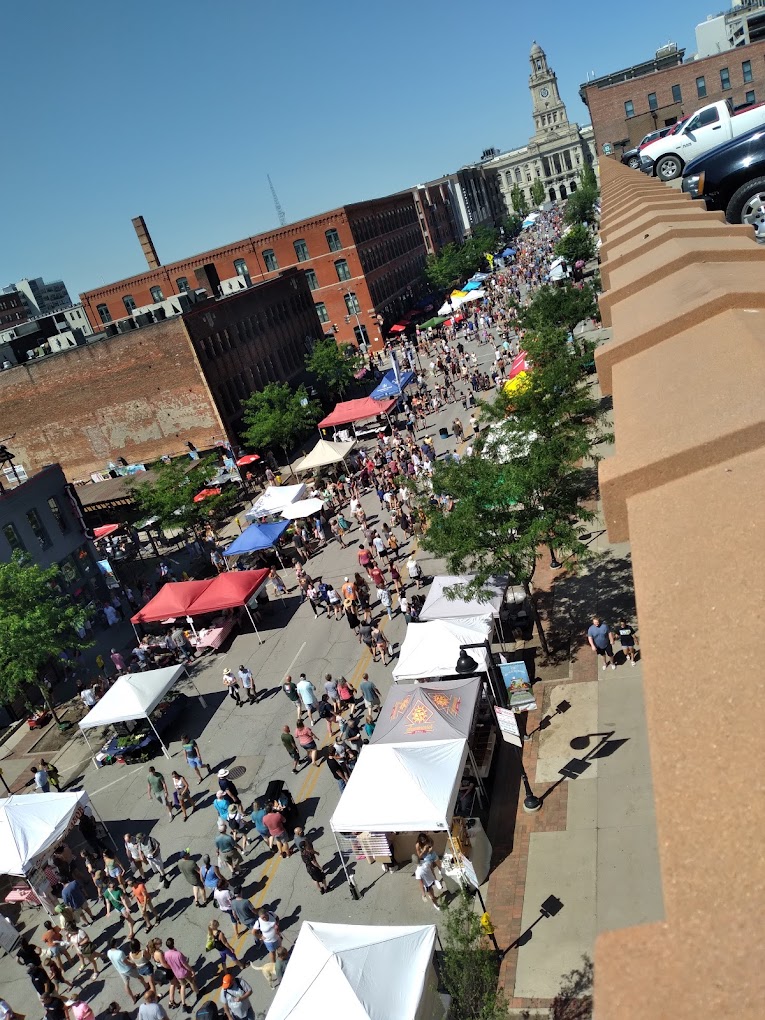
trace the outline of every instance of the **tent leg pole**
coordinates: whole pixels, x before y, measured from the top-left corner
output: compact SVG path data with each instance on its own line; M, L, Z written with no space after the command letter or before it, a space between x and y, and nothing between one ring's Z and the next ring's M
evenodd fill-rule
M498 618L499 629L502 649L504 651L506 651L506 640L503 623L502 623L501 614Z
M487 800L486 791L482 780L478 774L477 764L474 757L473 751L468 746L468 753L470 762L474 772L480 796L483 803L486 804Z
M88 738L84 730L79 730L86 741L87 746L88 746L91 757L94 764L97 768L99 767L96 761L96 759L93 753L92 747L89 742Z
M163 752L165 756L169 759L171 758L169 751L163 742L158 733L151 719L148 719L149 723L159 742Z
M257 637L259 644L265 643L261 639L251 612L249 606L245 606L245 608L249 617L255 633Z
M133 628L136 639L140 644L140 639L136 629L135 624L134 625L131 621L131 625Z
M93 813L105 830L109 839L117 854L121 852L117 846L112 836L110 829L106 825L92 802L90 802L90 806Z
M185 675L189 680L197 693L199 697L201 705L206 708L207 707L207 703L204 697L196 684L191 677L187 669L185 669Z
M336 832L333 832L338 852L346 879L353 899L358 900L360 897L354 881L350 875L347 868L344 856L340 848L338 837Z

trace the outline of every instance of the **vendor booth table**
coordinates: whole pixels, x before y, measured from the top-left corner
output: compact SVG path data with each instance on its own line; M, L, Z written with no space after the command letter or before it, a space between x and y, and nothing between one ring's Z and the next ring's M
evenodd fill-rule
M144 719L154 733L143 746L144 751L155 738L167 758L171 756L160 736L160 730L165 729L176 716L168 715L160 727L151 716L180 677L188 674L184 665L121 676L84 718L78 724L92 754L93 750L88 740L86 731L93 728ZM119 748L116 736L93 758L97 766L114 759L120 751L124 754L136 756L140 752L131 748ZM190 681L199 695L201 704L207 708L207 703L194 684ZM175 711L180 713L182 702Z
M290 961L265 1020L316 1020L329 1015L347 1020L442 1020L446 1011L437 990L438 984L433 962L436 939L435 925L407 926L329 924L304 920L290 957Z

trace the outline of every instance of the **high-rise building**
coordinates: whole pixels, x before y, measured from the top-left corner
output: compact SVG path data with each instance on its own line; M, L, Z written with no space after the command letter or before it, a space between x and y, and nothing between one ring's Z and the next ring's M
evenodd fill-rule
M29 318L52 313L71 306L72 302L65 284L62 280L53 281L47 283L41 278L27 279L25 278L4 288L2 294L18 293L26 306Z

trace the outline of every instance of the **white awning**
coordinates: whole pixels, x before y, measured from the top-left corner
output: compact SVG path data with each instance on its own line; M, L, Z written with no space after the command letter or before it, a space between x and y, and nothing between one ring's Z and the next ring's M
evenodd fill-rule
M178 665L120 677L84 718L78 723L81 730L118 722L124 722L148 717L157 706L168 691L185 671L185 666Z
M496 619L499 617L501 606L508 583L507 576L489 578L482 587L491 594L487 601L480 601L477 597L466 600L460 597L451 599L446 596L445 589L468 584L474 580L475 575L446 575L434 577L429 592L419 616L420 621L441 620L479 616L489 613Z
M323 467L342 462L345 457L357 444L353 441L345 442L331 441L320 439L311 451L292 466L295 472L311 471Z
M467 741L463 739L447 739L434 741L370 744L363 746L356 764L331 820L331 830L338 832L357 832L432 831L449 829L468 751Z
M400 649L398 660L392 674L395 681L412 681L426 678L457 675L456 664L459 658L461 646L489 640L493 627L492 614L486 611L485 615L408 624L405 639ZM487 660L485 648L479 647L470 650L470 656L477 662L479 671L487 671Z
M39 858L49 849L53 848L74 823L79 811L89 806L89 798L84 790L74 792L23 794L14 795L0 801L0 874L20 876L27 874Z
M262 494L245 515L246 519L252 521L268 515L279 513L290 504L303 497L306 492L306 486L301 483L296 485L284 486L274 485L268 486Z
M431 1020L443 1016L432 966L436 932L435 925L415 926L359 925L331 924L306 920L302 924L286 970L267 1015L267 1020L314 1020L331 1015L346 1020Z

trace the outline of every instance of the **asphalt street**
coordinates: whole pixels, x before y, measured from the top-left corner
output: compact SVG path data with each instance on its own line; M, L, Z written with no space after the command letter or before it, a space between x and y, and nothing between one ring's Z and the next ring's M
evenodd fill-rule
M325 673L344 675L357 685L366 670L384 696L391 684L390 666L374 663L344 619L314 618L309 605L300 603L292 569L282 573L292 590L281 600L272 597L261 628L262 646L252 632L239 633L225 652L207 656L193 667L193 680L207 699L206 711L192 695L191 709L170 733L171 759L156 758L152 764L169 780L173 768L188 778L196 807L186 823L178 813L172 822L147 792L147 765L94 767L83 740L77 736L55 759L66 782L84 786L120 848L125 832L145 832L159 840L173 879L166 892L155 878L149 883L162 918L151 936L172 937L194 966L205 997L218 992L217 953L204 952L208 920L217 916L244 964L262 964L265 954L249 934L235 940L231 922L211 905L201 910L193 907L189 886L173 866L186 846L194 856L215 852L216 814L212 805L218 768L229 768L246 807L275 777L284 781L294 796L305 829L328 873L331 891L323 897L308 876L299 855L285 860L256 844L246 856L244 890L256 908L265 905L279 913L286 947L293 945L302 920L371 923L430 923L442 917L420 897L411 866L385 875L379 865L358 865L356 878L363 898L351 899L328 822L341 794L327 767L304 766L296 776L279 738L282 725L294 723L295 709L279 688L285 675L305 672L321 692ZM345 575L357 569L358 529L354 528L345 550L333 541L309 561L308 571L340 587ZM36 1020L42 1010L21 965L4 955L0 962L0 993L19 1011ZM76 987L98 1016L113 999L129 1010L130 1003L121 980L108 963L96 979L89 970ZM222 678L224 667L236 668L247 664L256 678L259 703L238 708L224 693ZM439 454L456 448L450 422L459 415L469 437L468 414L459 402L428 416L427 429ZM186 765L179 741L183 731L196 737L213 774L201 783ZM99 949L105 952L109 937L127 935L122 922L102 914L88 930ZM244 974L253 987L255 1011L267 1009L273 995L263 975L248 967ZM385 620L384 629L395 653L405 634L405 619L397 612L392 621ZM23 916L26 934L39 945L44 915L27 908ZM464 341L477 354L479 368L488 369L493 357L493 345ZM373 492L361 500L373 525L378 515L378 500ZM442 565L422 553L417 556L426 574L442 572ZM144 944L147 936L142 922L136 924L136 937ZM317 734L328 743L324 722L317 724ZM441 426L449 427L449 439L438 438ZM160 985L163 1005L167 1005L167 985ZM402 563L412 548L409 542L401 550ZM70 978L77 972L74 965L66 971Z

